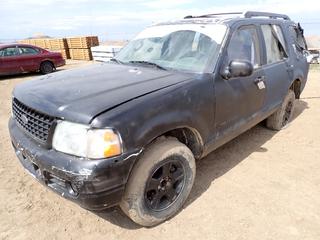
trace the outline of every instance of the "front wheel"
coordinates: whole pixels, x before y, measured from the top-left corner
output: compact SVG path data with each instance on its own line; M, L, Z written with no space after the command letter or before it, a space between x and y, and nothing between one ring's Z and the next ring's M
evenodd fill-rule
M295 99L295 95L293 91L293 90L290 89L287 94L282 104L278 110L269 117L267 119L267 127L273 130L277 130L278 131L287 126L291 119L294 108Z
M126 187L125 193L120 205L125 214L135 222L143 226L154 226L170 218L180 210L185 202L192 188L196 172L196 168L194 156L187 146L174 139L169 138L156 141L146 149L141 158L134 167Z

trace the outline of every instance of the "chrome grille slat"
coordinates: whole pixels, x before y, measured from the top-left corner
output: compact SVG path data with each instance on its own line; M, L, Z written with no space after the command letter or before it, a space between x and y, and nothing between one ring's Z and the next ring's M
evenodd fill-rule
M22 113L27 115L29 117L36 121L39 121L45 124L47 124L51 122L49 121L41 120L41 119L34 116L27 111L23 111L21 107L20 109L17 105L13 105L14 109L15 107L16 109L19 113L21 115ZM43 116L42 118L44 119Z
M54 117L52 117L43 113L37 111L25 105L15 98L14 97L12 104L12 109L14 117L18 125L21 127L28 133L37 140L43 143L47 142L50 130L54 121ZM23 118L28 119L27 123L23 119Z

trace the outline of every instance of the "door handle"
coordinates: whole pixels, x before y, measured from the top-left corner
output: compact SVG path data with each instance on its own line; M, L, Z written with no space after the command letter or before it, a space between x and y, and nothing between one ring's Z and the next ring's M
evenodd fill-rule
M265 78L265 76L259 76L261 77L257 77L254 81L254 82L257 86L259 90L265 89L266 87L264 82Z
M265 78L265 76L259 76L261 77L257 77L254 81L254 83L258 84L260 82L264 82Z

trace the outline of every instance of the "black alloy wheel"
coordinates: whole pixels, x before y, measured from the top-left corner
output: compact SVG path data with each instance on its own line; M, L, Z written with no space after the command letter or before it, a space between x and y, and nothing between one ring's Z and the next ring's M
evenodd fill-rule
M177 198L181 192L184 186L185 180L185 171L182 164L178 160L171 158L157 166L155 170L152 174L147 181L144 195L146 204L151 210L157 211L161 211L171 206Z

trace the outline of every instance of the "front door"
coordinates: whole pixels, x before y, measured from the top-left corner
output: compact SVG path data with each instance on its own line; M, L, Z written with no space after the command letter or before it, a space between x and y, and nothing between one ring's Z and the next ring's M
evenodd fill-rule
M37 58L40 53L41 52L37 49L32 47L23 46L19 46L18 48L19 54L18 63L20 67L23 72L34 71L38 70L39 69L39 65L37 59Z
M19 66L17 63L17 57L18 53L16 45L12 47L8 47L0 50L0 74L11 74L18 73L21 71Z
M216 133L219 138L226 134L231 135L238 134L239 129L258 115L263 106L266 92L264 71L261 66L261 43L256 25L248 25L246 26L242 26L234 31L225 50L225 55L222 68L223 69L229 65L231 61L235 60L240 61L247 61L252 63L254 67L252 75L245 77L237 77L226 80L220 76L217 77L215 82L216 104L215 125Z

